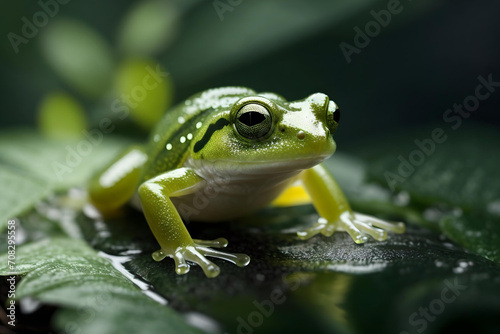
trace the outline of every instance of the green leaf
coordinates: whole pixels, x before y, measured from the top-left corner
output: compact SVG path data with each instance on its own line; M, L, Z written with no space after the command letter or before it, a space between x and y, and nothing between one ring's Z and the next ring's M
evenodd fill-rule
M408 320L412 314L436 299L440 300L443 289L457 281L459 286L459 295L452 304L446 304L446 313L434 322L428 322L429 333L460 320L471 305L482 305L483 315L470 315L470 321L494 322L496 308L500 306L500 280L488 277L500 277L500 265L468 252L426 229L410 226L404 235L391 234L386 242L370 241L363 245L356 245L346 233L336 233L330 238L319 236L307 241L299 241L294 232L316 221L317 215L310 205L289 208L271 208L237 221L213 225L190 223L188 229L194 238L209 239L223 236L229 239L228 251L248 253L252 259L247 267L242 268L214 259L221 268L221 274L215 279L207 279L199 267L194 266L186 276L175 275L173 260L153 261L150 254L158 247L141 213L129 209L122 218L102 222L98 227L86 215L79 215L78 222L84 232L84 237L99 250L118 256L123 253L134 254L124 259L123 269L133 273L148 282L177 309L207 316L229 333L244 332L249 328L261 333L271 333L280 330L292 333L308 332L326 332L355 333L376 332L387 333L415 329ZM374 302L384 309L383 313L373 312ZM277 295L282 302L270 302Z
M441 219L439 225L443 232L453 241L491 260L500 262L500 218L497 214L497 216L476 213L470 214L449 215Z
M63 308L55 314L55 327L59 330L67 330L76 326L80 333L114 333L135 332L160 333L170 332L196 333L200 332L189 326L171 309L154 301L147 296L108 262L82 241L68 238L55 238L42 241L17 248L16 253L16 270L12 272L7 265L7 255L1 256L0 275L22 274L23 277L16 288L16 301L28 296L45 303L55 304Z
M30 175L46 182L50 190L63 190L73 186L82 186L92 173L108 162L130 143L128 140L114 137L106 134L99 128L94 128L85 132L84 138L80 140L64 141L48 139L34 131L21 129L4 131L0 136L0 162L24 171Z
M440 229L444 236L421 227L408 225L408 231L401 235L390 234L385 242L370 241L363 245L356 245L345 232L336 233L330 238L319 236L307 241L298 240L295 232L317 221L318 216L311 205L284 208L270 208L241 219L221 224L187 224L192 237L203 239L226 237L230 241L227 251L247 253L252 259L248 267L242 268L214 259L221 268L220 277L208 280L199 267L194 266L186 276L176 275L172 259L155 262L150 255L158 246L142 213L129 208L121 218L95 220L78 211L70 216L89 245L102 252L100 257L80 239L54 238L17 248L17 269L25 274L18 286L18 298L33 297L45 303L62 307L53 318L54 329L67 330L78 328L84 333L129 331L158 333L165 326L186 326L178 315L183 312L188 323L221 332L249 332L270 333L278 331L297 332L330 332L349 333L418 331L414 319L422 319L420 308L431 310L443 304L444 310L432 314L434 321L425 321L429 332L452 330L462 321L478 324L493 332L498 329L497 311L500 306L500 265L485 258L498 260L498 202L490 200L485 206L483 200L496 198L496 174L489 169L496 161L488 148L499 140L485 129L475 133L486 154L470 153L473 158L485 162L483 166L490 175L489 194L471 194L461 188L464 178L471 177L449 153L445 157L451 164L440 164L441 169L433 171L453 176L448 185L463 195L459 199L445 190L431 191L427 182L417 184L408 178L394 194L384 187L382 163L415 149L411 140L405 148L401 139L385 148L372 141L371 149L388 155L359 160L344 154L336 154L326 163L336 176L357 210L394 218L415 215ZM144 279L146 294L166 299L175 312L149 298L125 277ZM450 142L439 146L425 163L430 164L446 151L465 144L450 137ZM23 166L22 155L16 156L11 150L8 161ZM26 216L20 216L20 224L31 230L42 229L36 224L26 224ZM33 213L32 220L44 221L43 212ZM373 312L374 302L384 313ZM401 193L407 193L407 201L399 199ZM48 201L47 206L56 208L54 202ZM37 149L34 138L29 143ZM0 267L5 265L5 259L0 259ZM110 144L105 138L101 146ZM104 258L113 259L112 266ZM10 274L4 266L2 274ZM474 182L486 182L474 177ZM466 247L456 246L452 240ZM469 312L476 307L480 312Z
M110 86L113 68L113 59L110 48L107 43L99 34L83 23L74 20L66 19L61 19L52 23L44 31L42 38L42 50L46 60L58 74L79 92L89 97L96 98L107 92Z
M5 193L0 198L0 232L6 228L8 220L13 218L31 208L36 203L50 192L49 184L47 182L27 173L10 168L0 163L0 188Z
M408 206L419 210L421 218L413 221L424 226L432 226L439 229L453 240L469 249L496 261L500 261L500 212L499 208L500 194L500 177L498 177L498 167L500 163L498 148L500 137L497 130L488 127L464 126L457 132L444 129L445 142L439 143L432 140L431 134L436 128L427 128L416 131L411 135L405 134L403 138L395 136L370 145L372 152L384 152L384 154L371 158L369 178L387 187L387 173L401 177L394 183L395 191L394 195L405 194L410 202Z
M33 207L37 202L52 192L67 189L74 186L82 187L90 176L98 169L102 167L129 144L128 140L112 137L104 134L100 129L95 128L86 132L85 140L59 141L48 139L33 131L23 129L3 131L0 135L0 187L7 193L0 197L0 232L6 226L7 220L17 216Z

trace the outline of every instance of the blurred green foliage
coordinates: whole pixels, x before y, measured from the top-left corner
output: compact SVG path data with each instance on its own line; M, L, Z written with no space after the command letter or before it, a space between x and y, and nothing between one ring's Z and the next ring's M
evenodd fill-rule
M110 83L113 71L113 59L110 48L102 37L96 32L83 23L75 20L65 19L55 20L42 34L42 47L44 56L46 60L60 77L81 94L95 99L105 93Z
M83 107L71 96L65 93L55 92L43 98L45 99L40 103L38 119L40 132L47 137L55 139L78 139L83 136L81 131L87 128L87 122Z

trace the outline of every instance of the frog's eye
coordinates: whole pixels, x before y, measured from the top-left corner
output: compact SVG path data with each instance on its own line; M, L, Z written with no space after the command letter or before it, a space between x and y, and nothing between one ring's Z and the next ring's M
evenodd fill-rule
M255 103L251 103L242 107L236 114L235 125L239 134L248 139L259 139L264 137L272 130L272 117L269 111L262 105Z
M337 129L340 118L340 111L337 105L332 101L330 101L328 107L326 117L326 122L331 134L333 134L336 130Z

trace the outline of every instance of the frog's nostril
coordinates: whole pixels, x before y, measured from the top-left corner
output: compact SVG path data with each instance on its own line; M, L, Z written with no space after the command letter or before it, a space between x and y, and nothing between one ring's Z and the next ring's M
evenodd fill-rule
M297 133L297 137L299 140L303 140L305 137L305 133L304 131L300 131Z

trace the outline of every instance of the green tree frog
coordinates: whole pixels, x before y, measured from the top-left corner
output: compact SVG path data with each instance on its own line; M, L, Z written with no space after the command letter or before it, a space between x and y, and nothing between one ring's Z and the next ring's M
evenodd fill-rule
M207 277L216 277L221 269L206 257L221 258L243 267L251 261L248 255L223 252L217 249L228 246L227 239L203 240L192 239L182 219L209 222L229 220L249 214L270 204L287 188L298 182L306 191L321 218L312 227L297 233L299 239L308 239L320 233L329 237L336 231L346 231L356 243L364 243L369 235L377 240L386 240L388 230L401 234L405 229L402 223L395 224L354 212L333 177L320 163L334 153L336 145L332 137L339 123L339 108L326 94L315 93L302 100L289 102L277 94L268 92L258 93L245 87L222 87L201 92L168 111L152 132L147 146L132 146L91 179L88 190L91 203L103 213L111 213L129 202L143 210L146 220L160 247L152 256L157 262L167 257L174 258L176 274L186 274L193 263L200 265Z

